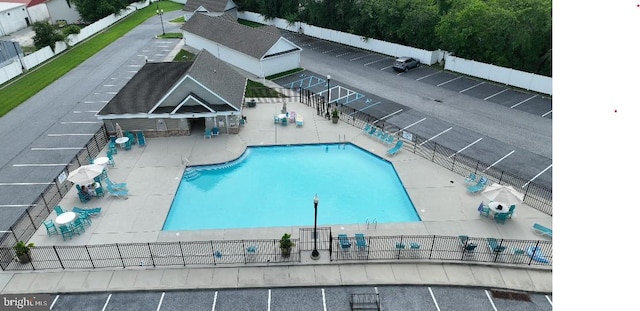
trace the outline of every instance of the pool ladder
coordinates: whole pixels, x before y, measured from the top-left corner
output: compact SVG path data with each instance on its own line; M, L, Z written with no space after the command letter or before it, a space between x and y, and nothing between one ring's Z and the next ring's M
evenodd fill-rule
M338 134L338 142L343 144L342 145L343 149L346 148L346 144L347 142L346 138L346 134L341 134L343 135Z
M366 224L368 230L370 225L374 225L374 229L377 229L377 221L375 217L370 223L368 218L367 220L366 218Z
M183 178L188 181L192 181L200 176L200 172L198 170L188 167L190 168L186 168L184 174L183 173Z

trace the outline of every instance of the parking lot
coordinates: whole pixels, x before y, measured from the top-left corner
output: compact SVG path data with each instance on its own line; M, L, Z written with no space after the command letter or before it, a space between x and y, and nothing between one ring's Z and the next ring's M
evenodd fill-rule
M339 286L337 287L311 287L259 289L189 290L185 291L151 292L125 292L82 294L63 294L55 296L51 310L63 310L67 311L78 310L187 310L191 311L204 310L234 310L290 310L295 311L330 310L335 311L350 310L349 303L351 294L360 293L379 294L381 310L429 310L440 311L453 310L457 311L474 310L501 310L533 311L552 310L552 294L524 293L520 292L505 296L505 292L499 291L495 293L490 289L457 287L427 286Z
M490 168L501 170L528 180L519 187L526 187L530 181L552 189L552 159L515 147L482 134L431 116L425 113L350 86L348 82L331 79L329 86L325 76L309 71L299 73L273 81L286 88L295 89L301 87L307 89L326 98L328 92L332 102L336 102L368 114L379 120L384 120L385 128L395 133L405 130L417 135L430 142L434 142L453 150L458 154L462 154L488 164Z
M283 30L281 35L304 49L339 58L346 61L395 74L399 76L435 86L514 109L523 111L546 118L552 119L552 99L546 95L533 93L488 81L438 69L424 65L406 72L396 73L392 67L395 59L392 57L358 49L336 43L326 41Z

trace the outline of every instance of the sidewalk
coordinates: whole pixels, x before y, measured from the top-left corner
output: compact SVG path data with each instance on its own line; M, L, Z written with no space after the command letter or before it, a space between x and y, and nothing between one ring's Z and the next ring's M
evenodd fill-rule
M507 289L531 292L552 293L552 271L478 265L426 263L394 263L334 264L277 266L209 267L201 268L151 268L108 270L0 273L0 294L39 293L69 293L166 290L244 288L302 287L311 286L362 285L447 285Z

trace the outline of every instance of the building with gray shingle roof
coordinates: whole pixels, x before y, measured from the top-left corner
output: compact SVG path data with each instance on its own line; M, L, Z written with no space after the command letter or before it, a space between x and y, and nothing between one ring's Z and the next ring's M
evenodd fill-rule
M228 14L233 16L237 18L237 7L236 3L231 0L187 0L182 10L188 12L185 16L185 20L189 20L191 16L197 12L213 16L219 16L224 14Z
M223 61L249 72L259 77L264 77L300 67L300 53L302 49L290 41L282 37L278 29L271 25L255 28L239 24L235 18L227 14L215 17L197 13L182 26L183 36L187 45L200 50L205 49Z
M115 130L116 122L125 130L135 131L142 130L148 135L154 136L181 135L188 135L193 124L208 128L217 127L224 132L236 132L241 110L247 79L225 63L206 51L201 51L193 62L174 62L146 63L132 78L96 115L98 119L103 120L108 131Z

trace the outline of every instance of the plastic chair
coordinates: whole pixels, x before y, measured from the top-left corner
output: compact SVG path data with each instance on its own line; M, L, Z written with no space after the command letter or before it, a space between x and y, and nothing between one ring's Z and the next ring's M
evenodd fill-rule
M57 216L58 216L68 211L63 209L62 208L60 205L58 205L54 207L54 211L55 211Z
M478 211L481 216L489 217L490 211L490 209L489 208L485 206L483 202L481 202L478 208Z
M359 249L367 247L364 234L360 233L356 233L355 236L356 240L356 244Z
M351 247L351 243L350 243L346 234L338 234L338 240L343 250L347 249Z
M508 212L508 218L512 218L513 215L516 207L516 205L511 205Z
M76 234L80 235L80 231L85 232L85 228L83 223L81 219L80 218L76 218L73 223L73 232Z
M494 216L494 220L499 224L503 224L507 221L506 220L510 218L509 214L507 213L499 213Z
M72 239L74 232L72 228L66 225L60 225L59 228L64 241L66 241L67 237L70 239Z
M78 219L83 223L81 224L86 225L88 226L92 224L92 222L89 216L86 212L82 212L84 213L78 213Z
M113 167L115 166L115 162L113 158L113 152L110 150L108 150L106 154L109 160L106 164L110 166Z
M49 237L52 235L56 235L59 234L59 233L56 228L54 223L53 220L49 219L50 220L45 220L43 223L47 231L48 238Z
M127 140L125 143L124 150L131 150L131 147L132 143L131 139Z
M145 146L146 142L146 140L143 131L138 131L137 134L138 144L141 146Z
M133 146L134 145L137 144L135 136L132 132L128 131L125 133L125 137L126 135Z
M499 253L504 251L505 249L505 247L498 244L497 240L494 238L487 238L488 245L492 252Z
M212 135L214 136L218 136L219 134L219 128L215 127L212 130Z
M482 176L478 182L474 185L470 186L467 188L469 192L473 193L477 193L481 191L485 188L488 181L488 180L486 177Z
M472 172L465 178L465 182L468 186L469 185L473 184L476 180L476 174Z
M211 129L207 128L205 128L204 137L204 139L211 139Z

